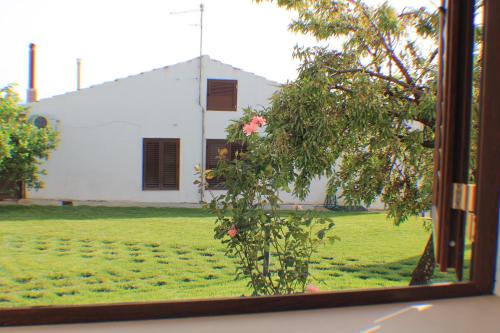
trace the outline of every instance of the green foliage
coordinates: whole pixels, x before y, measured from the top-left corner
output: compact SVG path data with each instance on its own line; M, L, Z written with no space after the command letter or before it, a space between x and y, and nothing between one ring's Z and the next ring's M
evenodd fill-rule
M484 32L483 25L476 21L483 16L483 1L477 1L475 5L475 19L474 42L473 65L472 97L471 134L471 142L469 166L469 180L471 183L475 183L477 179L478 165L478 159L477 159L479 140L479 130L480 108L480 95L482 70L483 56L483 42Z
M324 47L296 48L295 55L301 62L297 79L287 84L274 96L271 109L265 114L269 121L269 142L276 154L281 156L279 169L288 176L287 181L295 184L294 193L302 199L307 195L310 183L315 177L324 175L329 178L329 192L341 194L348 205L369 205L379 196L397 225L411 216L430 208L432 191L434 134L436 113L438 18L438 12L428 12L425 8L404 10L399 13L387 3L371 7L358 0L315 1L279 0L278 5L298 12L298 18L289 26L292 31L311 35L324 40L338 39L344 43L339 51Z
M309 271L311 257L321 242L327 238L333 241L336 237L327 237L327 233L335 225L329 218L315 215L312 211L301 212L297 211L292 214L281 213L279 191L288 189L288 177L283 177L280 168L280 156L276 155L268 137L257 133L245 135L243 131L245 124L249 124L255 117L251 110L246 110L243 118L228 127L228 141L242 143L245 149L237 153L234 159L227 158L227 151L223 150L219 151L219 161L216 169L205 171L205 178L223 177L227 193L216 195L212 194L212 200L206 205L216 217L215 238L221 240L226 246L228 257L235 257L238 263L236 270L236 278L248 279L248 285L252 290L254 295L266 295L289 294L304 291L306 284L313 279Z
M39 176L43 171L39 169L41 159L47 158L52 150L55 149L57 142L57 132L53 129L49 127L45 128L37 128L29 119L29 110L19 104L19 99L12 87L8 86L0 90L0 181L14 182L23 181L29 187L38 188L42 185Z

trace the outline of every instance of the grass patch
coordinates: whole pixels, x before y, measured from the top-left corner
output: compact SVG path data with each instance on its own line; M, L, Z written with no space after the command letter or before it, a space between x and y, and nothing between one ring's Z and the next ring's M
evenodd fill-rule
M235 281L234 258L226 257L224 247L213 236L213 216L200 209L147 208L75 207L0 206L0 307L145 301L249 295L245 280ZM423 229L421 220L413 219L396 228L382 213L350 212L324 212L335 220L334 233L342 239L332 244L324 243L313 259L310 268L321 290L335 290L406 285L429 236ZM437 274L436 281L443 282L453 277Z

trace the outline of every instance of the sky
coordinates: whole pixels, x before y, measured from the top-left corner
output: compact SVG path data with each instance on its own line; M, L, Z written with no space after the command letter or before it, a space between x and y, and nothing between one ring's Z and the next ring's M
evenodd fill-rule
M29 43L37 44L36 67L36 82L39 99L76 90L76 58L82 58L82 88L195 58L199 55L199 10L200 0L17 0L13 1L1 0L0 27L2 34L2 49L0 53L0 87L14 83L21 98L25 100L28 77L28 67ZM309 46L319 44L312 37L294 34L288 31L288 25L296 15L271 3L256 4L251 0L203 0L204 7L203 54L231 65L282 83L295 78L298 62L291 57L295 45ZM392 0L397 7L431 5L438 0ZM339 47L339 42L332 40L325 42L332 47ZM171 14L191 10L195 12ZM369 0L371 4L382 0Z

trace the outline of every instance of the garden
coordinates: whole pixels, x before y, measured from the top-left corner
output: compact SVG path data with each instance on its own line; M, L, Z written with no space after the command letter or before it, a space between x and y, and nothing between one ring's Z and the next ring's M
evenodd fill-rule
M11 307L44 305L150 301L220 297L237 297L253 293L244 279L235 280L236 259L226 255L225 246L213 238L214 216L203 209L86 207L0 206L0 307ZM323 242L311 258L310 272L315 286L324 291L408 285L410 278L428 237L420 218L415 218L399 226L394 226L383 213L359 212L319 212L320 216L331 218L336 225L332 231L339 239L333 243ZM436 274L433 282L442 282L454 276Z

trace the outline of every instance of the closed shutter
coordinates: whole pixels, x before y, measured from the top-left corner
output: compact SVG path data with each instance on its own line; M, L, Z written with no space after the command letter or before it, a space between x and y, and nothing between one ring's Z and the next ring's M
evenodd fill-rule
M144 173L143 189L159 189L160 185L159 169L160 163L160 142L156 140L144 139L143 149L144 153Z
M143 139L143 190L175 190L179 189L179 139Z
M163 189L178 189L178 166L179 159L178 140L174 141L163 141L163 150L161 168L161 183Z
M237 80L222 80L208 79L207 82L207 110L233 111L237 110Z
M214 169L217 165L219 160L219 150L226 148L229 153L229 148L226 140L214 139L208 139L206 146L206 170ZM218 177L211 179L207 180L209 189L223 189L224 177Z
M218 166L217 165L219 161L219 149L227 149L228 157L233 161L236 157L236 153L238 153L246 151L245 146L239 143L229 143L225 140L221 139L208 139L206 143L206 170L213 169ZM213 179L207 180L209 189L224 189L224 177L218 177Z
M246 151L245 146L239 143L230 143L229 146L229 148L231 159L232 160L236 158L236 154L238 153L239 154Z

